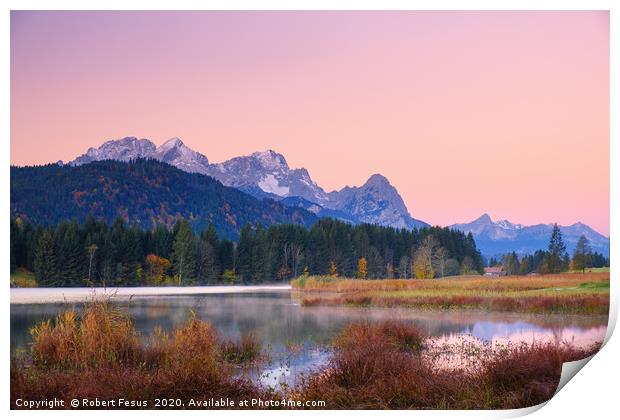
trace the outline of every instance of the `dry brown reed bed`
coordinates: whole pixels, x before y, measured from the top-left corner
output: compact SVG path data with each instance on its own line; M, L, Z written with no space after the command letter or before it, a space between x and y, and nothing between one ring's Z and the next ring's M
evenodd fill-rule
M384 307L410 307L414 308L447 310L458 309L470 309L494 311L537 313L565 313L603 315L609 313L609 295L603 294L562 295L526 296L515 297L501 296L452 295L442 296L387 296L361 292L328 297L324 296L315 296L303 297L300 303L304 306L348 306L363 307L367 306Z
M486 278L479 276L474 276L427 280L364 280L323 277L309 277L296 279L292 283L293 287L303 292L331 292L329 293L309 293L301 296L301 303L305 306L360 306L409 307L448 310L453 309L465 309L541 313L607 314L609 310L609 273L564 273L555 275L535 276L512 276L496 278Z
M129 316L105 302L93 302L88 305L79 317L74 311L63 312L54 322L43 322L31 329L33 341L30 357L13 359L11 367L11 396L13 405L16 398L36 400L58 398L67 401L73 398L96 398L109 399L120 398L149 401L152 408L154 398L175 398L190 399L228 398L235 400L250 398L269 398L271 394L248 380L234 375L234 363L255 361L260 356L260 345L255 336L244 336L239 343L229 340L222 340L210 323L192 317L186 324L169 334L159 330L145 340L137 333Z
M55 323L45 321L32 329L33 343L29 357L13 358L11 365L11 403L14 409L16 398L36 400L58 398L68 402L72 398L126 399L148 402L151 409L156 398L204 400L226 398L236 401L255 398L266 400L286 398L297 400L320 400L326 403L325 408L344 409L367 409L517 408L537 404L551 398L557 386L563 362L583 358L595 352L599 344L585 350L552 343L508 347L480 358L476 368L440 369L426 354L429 340L414 324L392 320L375 323L364 322L351 324L333 341L333 352L327 368L301 378L296 387L277 391L265 388L246 377L235 375L233 363L253 361L259 357L257 338L249 334L238 343L223 339L209 323L193 318L170 334L160 331L144 340L135 330L128 316L105 303L91 303L80 316L70 311L59 316Z
M556 390L561 373L562 363L587 357L598 350L600 342L585 350L550 343L507 347L480 361L476 369L442 369L420 355L424 351L423 336L414 326L393 322L389 326L364 323L349 325L335 342L334 354L327 369L309 376L293 391L295 398L324 400L327 408L336 409L498 409L519 408L539 404L551 398Z
M291 282L292 288L307 291L324 291L335 292L386 291L422 290L443 291L447 292L454 291L460 292L467 291L481 291L502 292L535 290L540 289L577 287L585 282L608 282L611 274L603 272L599 273L566 273L532 276L513 276L490 278L479 276L467 276L449 277L441 279L397 279L367 280L313 276L295 279Z

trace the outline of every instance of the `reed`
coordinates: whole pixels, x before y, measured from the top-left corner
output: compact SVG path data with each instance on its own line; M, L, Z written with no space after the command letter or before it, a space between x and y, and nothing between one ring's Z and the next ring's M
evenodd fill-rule
M467 309L506 312L543 313L563 313L601 315L609 313L609 295L599 294L528 296L517 297L503 296L450 295L442 296L393 296L367 293L354 293L335 296L308 296L301 299L302 306L331 306L376 307L408 307L420 309L439 310L450 310Z
M301 304L305 306L358 306L405 307L446 310L459 309L470 309L540 313L608 314L609 309L609 273L564 273L556 275L536 276L512 276L492 279L476 276L431 280L365 280L343 279L328 277L306 277L303 282L294 283L295 287L304 292L301 297ZM332 292L327 294L318 292Z
M600 343L586 349L576 349L566 345L552 343L515 346L503 349L480 361L476 369L441 369L417 352L411 352L386 340L384 329L392 331L395 325L393 320L388 324L355 324L346 328L334 343L334 353L327 368L306 378L293 391L294 398L324 400L328 409L499 409L527 407L544 402L553 396L559 381L562 363L587 357L598 350Z
M90 302L80 314L72 310L60 314L54 322L47 319L31 329L33 342L29 357L12 358L11 367L11 395L13 405L16 398L28 399L59 398L68 401L73 398L94 398L146 400L152 405L156 398L180 398L185 401L189 399L229 398L235 400L250 398L270 398L271 392L235 374L231 361L237 364L250 362L260 357L260 348L254 335L243 336L239 343L221 337L211 324L193 316L183 325L169 333L159 329L148 337L141 337L135 329L129 316L106 302ZM231 358L230 348L235 348L235 357Z
M511 276L492 278L480 276L459 276L436 279L391 279L367 280L322 276L312 276L302 277L292 280L291 285L294 289L306 291L352 292L367 291L384 291L431 290L444 292L455 291L459 292L468 291L512 292L516 291L539 290L553 288L567 288L578 287L585 282L598 283L609 283L610 272L589 272L587 273L566 273L530 276Z
M498 409L527 407L550 399L558 384L562 363L587 357L598 350L600 342L586 349L575 348L562 343L543 343L506 346L478 358L475 364L458 368L441 368L432 357L432 341L413 324L398 320L390 320L374 323L368 321L349 324L334 340L329 361L326 367L301 377L296 386L278 391L264 387L245 376L237 374L236 364L258 360L260 353L259 339L253 334L243 335L238 342L222 338L212 325L193 316L183 325L169 333L159 330L144 339L136 332L128 315L104 302L93 302L80 314L70 310L62 314L54 322L46 321L33 328L33 343L30 357L14 357L11 361L10 390L13 409L17 398L32 400L59 398L67 403L74 398L123 399L145 402L142 406L113 408L154 408L155 399L204 400L225 398L237 402L250 399L322 400L331 409Z
M253 333L241 334L240 341L235 341L229 338L222 343L222 350L224 359L228 362L236 364L241 364L251 362L259 359L261 352L261 343L257 336Z

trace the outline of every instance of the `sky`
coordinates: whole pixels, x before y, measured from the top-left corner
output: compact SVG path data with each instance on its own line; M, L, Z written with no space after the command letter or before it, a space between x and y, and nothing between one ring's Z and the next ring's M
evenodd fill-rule
M27 165L70 160L107 140L131 136L150 139L158 145L175 136L214 162L271 148L284 155L292 168L306 167L313 179L327 191L364 183L374 172L384 174L401 194L412 216L439 226L470 221L487 212L492 218L527 224L558 222L564 226L580 221L609 236L609 12L199 12L11 12L11 164Z

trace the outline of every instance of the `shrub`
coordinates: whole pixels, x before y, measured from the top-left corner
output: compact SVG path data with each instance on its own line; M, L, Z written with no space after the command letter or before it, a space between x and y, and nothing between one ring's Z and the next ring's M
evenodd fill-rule
M194 315L183 325L169 333L159 329L144 340L136 331L128 315L116 309L108 302L90 302L80 316L73 310L62 312L53 323L47 319L31 329L33 341L30 355L11 359L11 397L28 399L59 398L67 402L73 398L91 398L148 400L152 406L154 398L179 398L185 401L189 399L229 398L237 401L250 398L270 399L274 393L253 383L249 379L236 376L230 362L241 363L257 359L261 347L253 334L244 335L231 354L229 342L220 340L219 334L209 322L197 319Z
M128 315L112 308L108 302L91 302L80 316L72 309L59 314L53 324L49 320L41 322L30 330L33 341L32 348L32 359L36 365L52 367L77 368L108 366L114 364L121 364L134 363L141 352L141 346L139 336L135 330L132 322Z

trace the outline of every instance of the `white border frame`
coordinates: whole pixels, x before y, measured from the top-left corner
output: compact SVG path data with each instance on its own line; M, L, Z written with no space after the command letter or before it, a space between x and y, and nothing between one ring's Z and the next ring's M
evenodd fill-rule
M170 1L160 0L143 1L137 0L92 0L87 2L76 0L58 0L53 2L41 0L4 0L0 7L0 53L4 60L0 73L5 94L0 97L0 127L4 139L0 148L0 164L3 175L0 184L3 203L0 214L5 221L10 217L9 176L10 154L10 10L203 10L456 10L610 10L610 91L610 173L611 215L619 213L618 192L620 148L618 136L618 120L611 117L619 114L618 66L619 24L620 3L612 0L538 0L506 1L473 0L467 1L381 0L302 0L293 2L284 0L217 0L213 1L181 0ZM578 375L579 379L570 381L540 412L535 408L501 411L387 411L379 413L368 411L322 412L321 416L333 417L340 416L374 419L378 415L405 418L420 416L436 418L454 418L455 416L474 419L516 417L536 411L532 418L609 418L611 413L617 413L617 391L619 368L620 343L617 337L611 337L616 322L620 292L618 276L612 267L610 321L606 338L607 344ZM215 412L190 411L182 415L197 418L216 415L223 419L242 417L268 416L273 419L291 416L309 418L317 415L317 411L303 412L249 412L229 411ZM9 410L9 389L10 333L7 327L2 338L3 362L6 367L2 385L2 402L5 410ZM32 411L11 411L10 415L22 418L43 416L47 419L83 417L85 413L57 411L43 413ZM9 223L1 223L0 228L2 234L1 253L5 269L9 266ZM8 327L10 314L8 278L2 290L3 300L7 303L2 312L3 325ZM617 219L611 217L610 236L616 238L620 232ZM619 257L615 242L611 240L611 260L615 263ZM88 417L103 418L111 413L91 410ZM152 414L147 412L131 412L131 417L144 418ZM159 412L157 416L176 417L179 412Z

